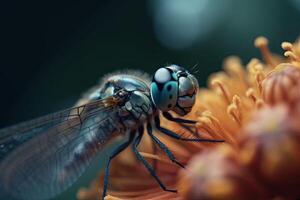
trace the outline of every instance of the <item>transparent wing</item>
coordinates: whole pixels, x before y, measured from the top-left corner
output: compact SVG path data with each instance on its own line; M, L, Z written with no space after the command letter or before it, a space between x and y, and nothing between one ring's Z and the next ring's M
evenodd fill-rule
M117 111L116 106L121 100L113 97L107 98L52 114L14 126L1 130L0 131L0 192L6 192L18 199L48 199L58 194L73 184L84 171L96 153L102 149L112 135L111 133L118 130L112 128L112 122Z
M47 130L54 128L59 124L61 125L59 127L72 129L71 128L77 126L76 122L81 122L85 118L93 117L103 111L109 110L121 100L111 97L99 100L83 105L71 108L61 111L47 115L42 117L18 124L4 129L0 129L0 161L8 154L16 148L25 142L34 137L40 134L46 133L46 129ZM73 122L74 124L70 124Z

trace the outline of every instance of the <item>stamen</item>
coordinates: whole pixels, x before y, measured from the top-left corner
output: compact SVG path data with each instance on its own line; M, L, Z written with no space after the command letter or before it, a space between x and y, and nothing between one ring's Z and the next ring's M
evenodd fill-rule
M230 96L228 91L225 85L226 84L223 84L220 80L216 79L212 80L212 85L219 88L222 93L222 94L227 102L227 104L230 104L230 98L229 98Z
M236 105L237 109L237 114L240 121L242 121L242 114L241 110L242 112L241 103L241 99L238 95L234 95L233 98L232 103Z
M241 105L241 98L239 96L235 95L233 98L232 102L227 108L227 113L231 116L232 116L234 120L238 123L239 126L241 126L242 122Z
M107 197L106 195L104 199L107 200L122 200L122 199L115 197L111 195L107 195Z
M231 144L236 145L236 142L231 134L228 133L221 125L219 120L215 117L214 117L210 111L205 111L202 113L202 117L199 117L198 120L199 122L196 124L197 128L203 128L209 131L210 135L214 136L214 138L218 139L222 138L227 142Z
M255 102L255 106L257 110L262 108L265 104L263 100L261 99L257 99L256 104Z
M161 161L167 163L171 163L171 161L167 159L165 159L157 155L156 155L149 153L144 152L140 152L140 153L143 157L152 159Z
M273 58L272 54L271 54L269 49L268 46L268 42L267 38L263 37L258 37L256 38L254 43L255 47L259 48L260 51L265 62L269 65L273 67L277 66L276 65L276 63L274 59Z
M293 61L298 61L299 63L300 59L300 55L299 57L296 52L297 52L294 47L293 44L292 44L289 42L283 42L281 45L281 46L285 51L284 56L288 57L289 59Z
M252 59L248 65L247 64L247 69L249 73L249 81L256 86L258 91L259 91L259 94L261 94L262 88L262 81L264 80L265 76L265 69L263 65L256 59Z
M282 42L281 46L283 50L284 49L286 51L293 51L293 45L289 42Z
M241 122L239 121L238 117L235 112L237 109L236 105L232 104L230 105L229 105L227 109L227 113L232 116L234 120L238 123L239 126L241 126Z
M205 130L206 134L207 133L214 138L216 137L217 138L218 136L214 130L214 129L211 128L212 124L211 120L205 117L200 117L199 116L198 121L196 125L197 129L201 129Z
M252 59L251 59L249 63L248 63L246 67L249 73L250 71L250 74L252 69L258 70L257 69L255 66L261 63L260 62L258 59L254 58Z
M234 95L233 98L232 102L237 105L237 107L240 111L241 109L241 99L238 95Z
M254 104L255 102L256 104L257 98L255 95L255 92L253 88L249 88L246 92L246 96L252 100Z
M224 68L228 74L234 77L238 77L239 80L243 81L245 76L245 72L242 66L241 61L238 57L234 56L231 56L226 59L224 63Z
M296 54L291 51L286 51L284 54L284 56L289 57L291 60L296 61L300 61L300 59Z
M264 75L264 67L261 62L258 61L260 60L254 59L253 58L247 66L247 69L249 73L250 77L254 77L255 79L256 74L259 73L263 73Z
M264 105L264 101L260 98L256 96L255 91L253 88L249 88L246 92L246 96L250 99L251 99L254 104L257 110L258 109L259 109Z
M256 85L258 89L258 90L260 93L261 95L262 89L262 81L264 80L265 76L265 74L261 71L257 71L256 76L255 74Z

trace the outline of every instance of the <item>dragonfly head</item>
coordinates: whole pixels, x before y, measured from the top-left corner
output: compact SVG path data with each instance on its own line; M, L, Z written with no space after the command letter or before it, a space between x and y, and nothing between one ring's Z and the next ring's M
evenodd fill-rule
M171 65L158 69L154 74L150 88L150 92L152 100L154 104L159 110L164 111L173 111L182 116L190 112L192 108L195 103L195 99L198 88L198 82L196 78L185 69L176 65Z

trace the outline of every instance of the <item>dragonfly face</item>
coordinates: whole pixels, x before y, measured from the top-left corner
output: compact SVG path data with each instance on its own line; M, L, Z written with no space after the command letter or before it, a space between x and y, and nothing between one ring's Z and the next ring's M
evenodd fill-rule
M153 102L157 108L163 111L173 111L180 115L184 115L190 112L195 102L195 98L198 88L198 83L196 78L185 69L176 65L171 65L163 68L159 68L154 75L150 88L151 97Z
M108 181L110 161L132 143L132 149L137 158L147 169L163 190L173 192L175 191L167 189L156 174L154 168L142 157L137 148L144 133L144 128L147 127L147 132L150 137L168 156L174 163L182 167L171 152L152 132L153 127L160 132L178 140L200 142L221 142L221 140L215 140L195 138L185 138L168 129L161 126L160 121L161 116L174 122L191 131L190 126L197 122L174 117L167 111L173 111L180 115L186 115L194 106L198 85L196 78L185 69L175 65L171 65L157 70L151 83L145 75L135 72L120 73L106 77L101 85L97 85L79 100L78 104L71 108L10 127L0 130L0 199L8 199L3 194L12 196L16 199L25 199L36 200L52 198L72 185L88 167L97 154L101 153L108 143L113 141L118 136L128 136L121 145L116 147L110 155L105 171L103 193L103 200L108 186Z

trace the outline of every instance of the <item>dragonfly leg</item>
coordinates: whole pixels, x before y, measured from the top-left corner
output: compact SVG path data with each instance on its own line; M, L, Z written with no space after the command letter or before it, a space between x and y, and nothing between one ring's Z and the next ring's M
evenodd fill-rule
M152 141L152 154L155 155L157 154L157 147L154 141ZM157 160L155 159L153 159L152 165L155 172L157 169Z
M161 127L159 118L157 117L155 117L155 124L157 129L161 132L175 139L184 141L201 142L224 142L224 140L209 139L195 138L185 138L170 130L163 127Z
M163 116L167 119L171 121L179 123L192 124L196 124L197 122L198 121L184 119L180 118L176 118L172 116L169 112L163 112Z
M197 121L184 119L180 118L176 118L172 116L169 112L163 112L163 116L170 121L172 121L177 123L182 127L191 133L193 136L198 137L199 137L199 135L197 129L195 130L197 131L193 131L191 127L187 125L193 125L197 123Z
M109 157L108 161L106 165L104 179L104 184L103 188L102 199L104 199L106 195L108 184L110 166L111 160L121 152L127 148L131 143L133 140L135 134L134 133L130 133L128 140L116 148Z
M151 124L148 123L147 126L147 131L149 135L158 146L166 153L170 160L179 166L183 168L185 168L184 165L183 165L179 162L177 160L173 154L164 143L160 141L157 137L153 135L152 130Z
M165 191L172 192L177 192L177 190L169 189L166 188L166 187L159 178L156 173L152 167L139 152L137 148L141 140L143 133L143 131L139 131L139 133L137 137L135 138L133 142L132 149L136 156L138 160L142 162L142 163L146 168L154 179L158 182L159 186Z

